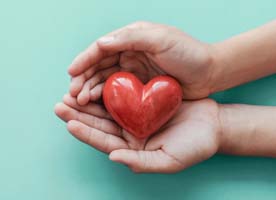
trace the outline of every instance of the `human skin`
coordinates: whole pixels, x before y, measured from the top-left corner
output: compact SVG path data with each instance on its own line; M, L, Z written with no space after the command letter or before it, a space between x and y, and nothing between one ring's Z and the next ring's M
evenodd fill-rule
M156 75L165 74L173 76L182 84L184 99L201 99L212 93L226 89L276 72L276 22L274 21L256 29L216 44L205 44L172 27L144 22L136 23L111 33L95 42L75 59L69 69L69 73L73 76L70 88L71 95L66 95L63 103L58 103L55 109L58 116L68 123L68 129L75 137L104 152L108 153L111 160L125 164L136 172L156 172L169 173L179 171L208 158L218 152L236 155L266 156L275 157L276 153L275 145L276 129L275 125L276 115L275 107L269 107L242 105L220 105L209 99L190 101L184 101L179 111L168 124L151 138L142 141L134 138L115 124L111 118L101 106L88 101L97 100L101 97L104 81L113 73L117 71L129 71L137 75L144 83Z
M276 108L272 107L243 105L239 104L233 105L226 105L218 104L214 101L210 99L184 102L176 115L157 133L148 139L142 140L137 139L117 125L103 107L92 102L82 106L77 103L77 99L68 94L64 96L63 102L56 105L55 110L56 114L67 123L67 128L76 138L101 151L109 154L109 158L113 161L125 164L134 172L153 173L172 173L180 171L197 163L207 159L217 153L222 153L235 155L258 156L265 156L276 157Z
M276 72L276 20L265 25L245 33L236 36L224 41L212 44L204 43L195 39L183 32L173 27L146 22L138 22L127 26L106 35L94 42L84 51L75 58L68 70L72 77L70 88L70 92L72 96L77 96L79 104L84 105L90 100L96 100L100 98L104 82L108 76L117 71L130 71L140 78L143 82L147 82L153 77L162 74L166 74L174 77L182 84L184 99L197 99L204 98L213 93L227 89L268 75Z

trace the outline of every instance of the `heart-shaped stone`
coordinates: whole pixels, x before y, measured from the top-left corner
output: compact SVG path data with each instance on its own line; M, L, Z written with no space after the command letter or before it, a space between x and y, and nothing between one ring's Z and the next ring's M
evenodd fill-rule
M106 108L117 123L131 134L138 138L143 139L148 137L154 133L172 117L178 109L181 104L182 98L182 89L176 80L168 76L157 76L151 80L145 85L134 75L132 73L124 72L117 72L110 76L106 82L103 91L103 99Z

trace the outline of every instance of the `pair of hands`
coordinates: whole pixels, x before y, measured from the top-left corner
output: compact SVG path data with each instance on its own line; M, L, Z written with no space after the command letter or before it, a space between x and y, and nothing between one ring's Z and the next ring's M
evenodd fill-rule
M115 31L99 39L79 55L75 59L69 69L72 78L70 86L70 94L65 95L62 103L58 103L55 108L56 114L67 123L68 130L77 138L99 150L109 154L111 160L125 164L136 172L149 172L170 173L179 171L203 160L207 159L216 153L220 146L220 140L221 128L219 116L220 110L219 105L211 99L203 99L213 92L213 87L215 83L215 72L213 62L214 48L210 45L202 43L173 27L145 22L138 22ZM176 115L156 134L146 140L140 140L135 138L116 124L104 108L100 101L105 80L116 71L125 71L132 72L145 83L155 76L166 74L173 76L179 81L183 89L183 96L188 101L184 101Z

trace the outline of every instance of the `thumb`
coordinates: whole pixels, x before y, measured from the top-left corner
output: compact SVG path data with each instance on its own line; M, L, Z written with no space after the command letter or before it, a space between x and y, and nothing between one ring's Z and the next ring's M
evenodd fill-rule
M161 150L151 151L140 151L125 149L118 149L120 150L115 150L110 153L109 158L110 160L127 165L131 170L137 173L170 173L179 171L181 168L178 162L173 159Z
M156 53L161 52L167 49L171 46L173 41L168 41L168 28L159 25L146 22L138 22L120 29L109 34L101 38L97 41L98 46L103 50L108 51L145 51L151 53Z

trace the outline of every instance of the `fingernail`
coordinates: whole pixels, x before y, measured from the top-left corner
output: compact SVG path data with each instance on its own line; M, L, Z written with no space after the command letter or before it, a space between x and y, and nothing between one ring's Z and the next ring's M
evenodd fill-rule
M105 36L103 37L99 39L98 38L98 42L105 44L109 43L113 41L114 41L115 37L114 39L114 36Z
M109 158L111 161L115 161L116 159L116 151L115 153L113 152L112 152L109 154ZM115 154L115 155L114 156L114 154Z

